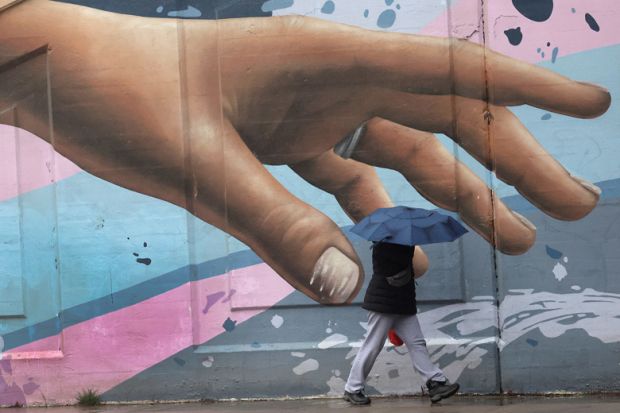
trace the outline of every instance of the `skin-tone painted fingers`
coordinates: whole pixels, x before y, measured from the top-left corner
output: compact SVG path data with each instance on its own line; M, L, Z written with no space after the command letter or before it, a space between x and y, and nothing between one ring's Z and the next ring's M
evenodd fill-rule
M192 166L195 176L195 191L197 195L194 205L197 214L209 222L215 223L250 246L267 263L290 284L313 299L324 304L340 304L350 302L358 293L363 281L363 269L353 248L342 232L328 217L290 194L264 167L247 148L230 124L225 123L216 135L221 137L222 151L218 150L216 145L206 139L197 139L193 153ZM223 156L221 162L214 162L213 156Z
M406 92L441 95L454 94L475 99L486 100L498 105L530 105L554 112L582 118L596 117L605 112L610 104L610 93L602 87L572 80L547 69L529 64L492 51L474 43L456 39L374 31L301 16L288 16L268 22L252 19L221 24L221 31L226 39L225 54L241 56L243 51L252 50L251 56L243 59L242 68L253 68L251 75L262 78L258 71L279 67L286 76L277 78L280 84L316 85L329 84L372 85ZM253 46L246 50L246 41ZM300 53L300 44L303 44L304 53ZM294 38L300 42L288 41Z
M364 77L372 79L381 86L408 92L438 94L450 94L455 93L464 97L486 100L498 105L515 105L526 104L571 116L586 118L599 116L607 110L611 100L609 92L602 87L573 80L544 68L535 66L506 56L465 40L362 30L358 34L344 31L337 32L342 41L358 47L358 53L351 56ZM322 23L311 19L309 26L318 25L317 31L323 33ZM358 77L353 77L352 81L359 81Z
M582 179L571 176L535 139L512 112L503 107L488 105L480 101L460 97L417 95L387 91L385 98L390 100L390 105L378 110L382 116L402 124L424 130L444 133L449 136L489 169L494 171L499 179L516 188L522 195L547 214L555 218L565 220L577 220L588 214L596 206L601 192L596 186Z
M375 118L368 122L366 133L351 157L362 162L399 171L416 189L420 194L439 207L458 212L463 221L502 252L509 254L520 254L530 248L535 239L536 229L529 221L509 210L472 171L456 160L432 134L409 128L384 119ZM501 228L501 232L497 232L495 228Z
M390 207L394 205L373 167L351 159L344 159L330 150L315 158L291 165L292 169L304 179L313 185L329 193L333 194L343 209L354 222L358 222L378 208ZM413 260L414 274L418 277L423 275L428 269L429 263L428 258L421 247L416 246Z

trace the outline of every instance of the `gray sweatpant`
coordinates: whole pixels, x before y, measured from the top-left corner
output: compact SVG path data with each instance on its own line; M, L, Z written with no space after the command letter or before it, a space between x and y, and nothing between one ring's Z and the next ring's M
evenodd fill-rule
M394 329L407 347L415 369L419 373L427 380L431 379L439 381L447 380L442 371L431 361L420 325L416 315L409 315L387 314L369 311L368 320L368 333L353 363L345 388L349 392L355 392L362 389L376 359L383 347L389 330Z

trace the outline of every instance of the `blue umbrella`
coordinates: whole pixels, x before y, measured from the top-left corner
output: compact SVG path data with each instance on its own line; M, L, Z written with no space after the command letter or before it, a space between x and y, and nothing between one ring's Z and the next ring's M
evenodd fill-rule
M389 208L379 208L352 227L351 231L370 241L379 241L405 245L420 245L453 241L468 232L459 222L447 215L434 211L404 206L398 206Z

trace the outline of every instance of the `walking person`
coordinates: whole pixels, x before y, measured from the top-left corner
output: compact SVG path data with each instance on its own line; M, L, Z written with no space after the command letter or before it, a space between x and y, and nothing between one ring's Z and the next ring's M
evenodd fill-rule
M384 344L389 331L394 330L407 346L415 370L425 378L430 398L433 403L454 395L459 389L459 383L450 383L440 368L431 361L416 313L415 285L412 262L415 247L384 242L375 242L372 251L373 274L364 298L362 307L369 311L368 320L368 333L353 363L345 388L344 399L355 405L370 404L370 398L364 393L364 385L374 363Z

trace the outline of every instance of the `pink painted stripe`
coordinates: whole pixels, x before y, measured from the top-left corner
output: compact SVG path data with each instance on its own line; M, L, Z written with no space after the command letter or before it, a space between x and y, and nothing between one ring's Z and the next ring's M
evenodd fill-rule
M44 402L43 394L48 403L70 403L74 401L76 389L91 387L104 392L193 344L201 344L225 332L223 324L229 318L239 324L262 312L267 308L255 308L256 303L252 298L244 305L243 294L236 299L234 312L231 308L231 293L228 275L220 275L182 286L137 304L84 322L65 329L60 337L54 336L19 347L2 354L3 363L10 363L10 368L0 369L0 378L6 382L5 389L12 389L38 386L37 390L24 396L29 405ZM259 285L260 289L254 290L253 295L261 297L260 302L271 306L291 293L293 289L264 263L234 271L236 276L244 276L250 285ZM62 350L63 358L32 359L24 355L32 351L40 352L44 350ZM0 400L13 396L0 393Z
M551 18L544 22L534 22L521 15L514 7L511 0L493 0L485 3L487 8L486 22L489 33L487 45L496 51L529 62L538 62L551 59L553 48L558 47L558 57L603 47L620 44L620 2L616 0L577 0L556 2ZM480 0L460 0L451 9L451 29L448 31L448 14L440 16L423 30L421 34L445 36L449 33L460 38L469 37L471 41L480 42ZM524 37L518 46L514 46L509 43L504 30L520 27ZM599 32L592 31L585 20L585 13L590 13L601 27ZM544 59L537 51L537 47L546 53ZM575 14L570 8L575 8ZM552 44L547 47L547 41Z
M43 187L76 174L82 170L75 164L53 150L52 146L35 135L22 129L0 124L0 201L12 198L24 193Z

